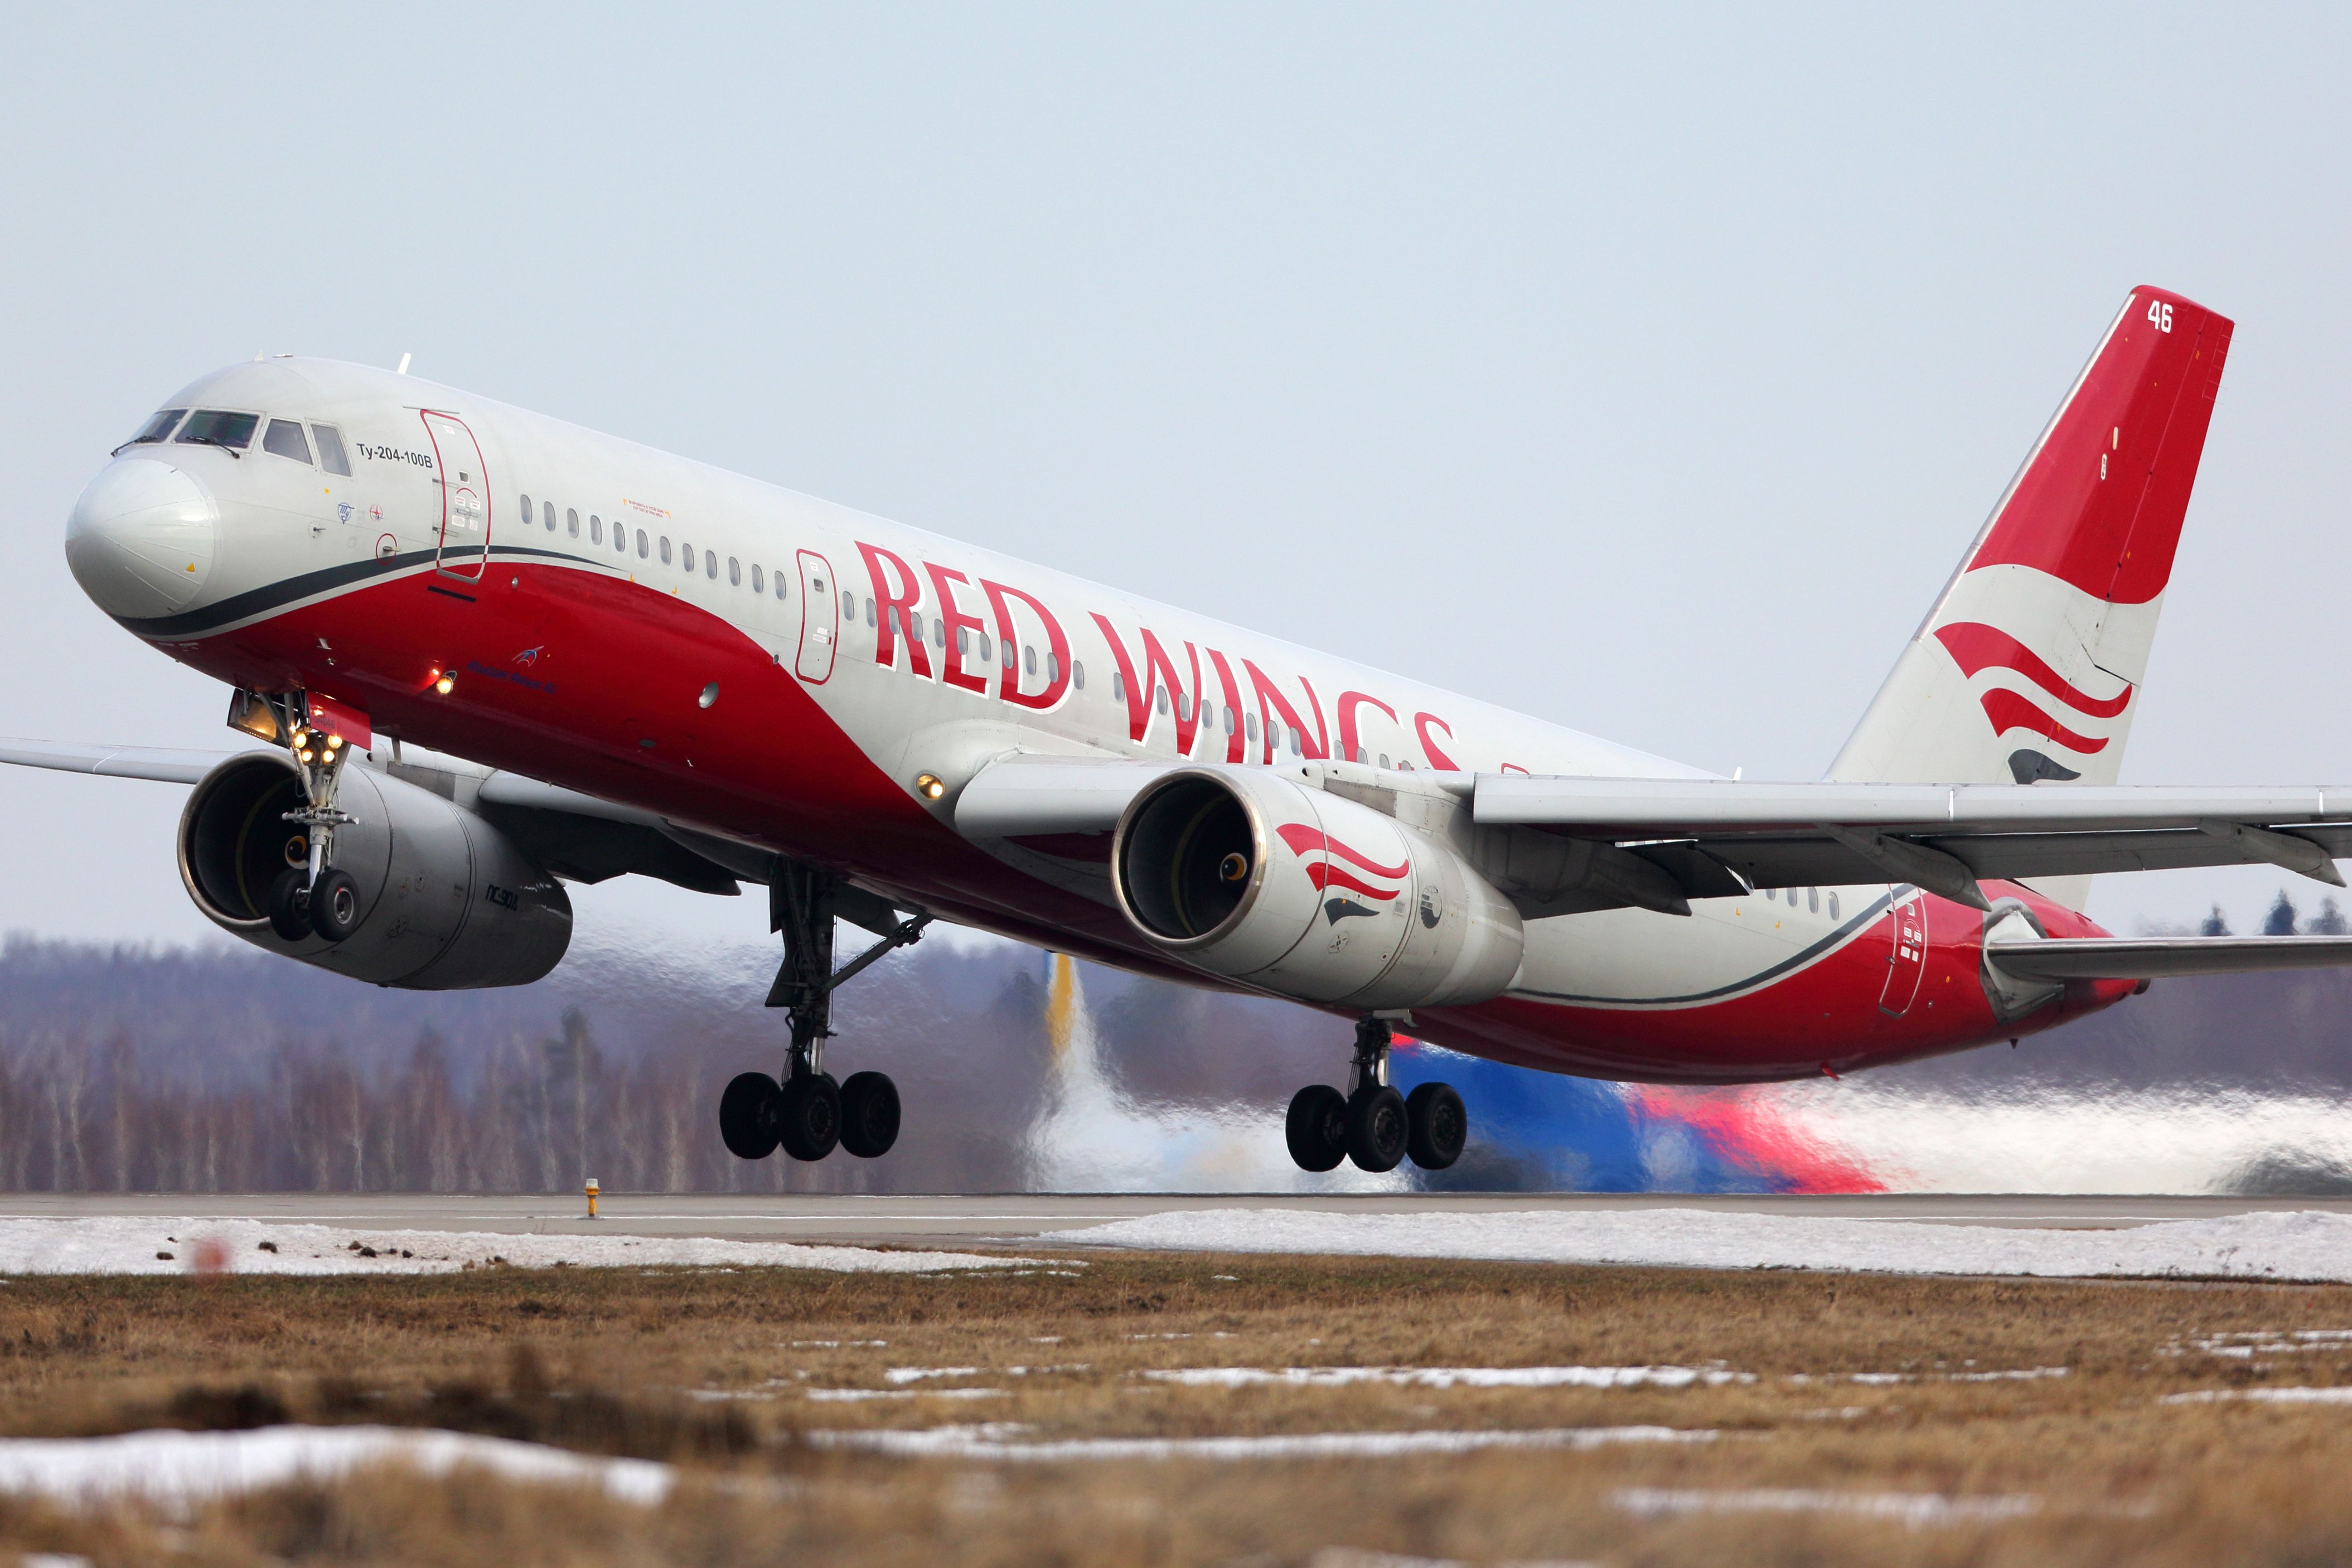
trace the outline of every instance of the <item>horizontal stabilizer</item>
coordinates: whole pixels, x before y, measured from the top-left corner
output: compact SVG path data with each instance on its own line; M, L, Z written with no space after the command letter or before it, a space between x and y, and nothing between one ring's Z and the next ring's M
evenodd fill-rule
M2270 937L2150 939L2057 939L1988 944L1986 958L2004 973L2017 979L2059 981L2074 979L2146 979L2352 964L2352 937L2281 936Z

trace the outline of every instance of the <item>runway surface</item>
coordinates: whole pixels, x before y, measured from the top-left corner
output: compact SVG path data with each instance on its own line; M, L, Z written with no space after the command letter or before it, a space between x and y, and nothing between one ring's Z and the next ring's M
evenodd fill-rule
M1045 1232L1064 1232L1151 1215L1201 1211L1306 1210L1357 1215L1538 1212L1564 1214L1668 1209L2030 1229L2117 1229L2161 1222L2314 1210L2352 1215L2352 1198L2063 1195L1968 1195L1738 1196L1665 1194L1006 1194L1003 1195L603 1194L599 1220L588 1220L579 1194L0 1194L0 1219L137 1216L242 1219L371 1228L526 1235L603 1235L919 1247L1019 1246Z

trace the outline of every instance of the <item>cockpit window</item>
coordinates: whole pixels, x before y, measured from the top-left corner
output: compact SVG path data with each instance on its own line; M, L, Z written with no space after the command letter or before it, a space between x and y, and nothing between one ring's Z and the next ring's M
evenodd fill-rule
M352 471L340 433L334 426L313 424L311 430L316 440L320 466L329 473L344 477L351 477Z
M265 431L263 444L266 451L309 465L311 461L310 447L301 426L298 422L283 419L272 419Z
M160 443L167 440L187 410L184 409L165 409L155 414L126 445Z
M240 451L250 447L260 416L255 414L212 410L199 410L191 416L176 438L178 443L212 445Z

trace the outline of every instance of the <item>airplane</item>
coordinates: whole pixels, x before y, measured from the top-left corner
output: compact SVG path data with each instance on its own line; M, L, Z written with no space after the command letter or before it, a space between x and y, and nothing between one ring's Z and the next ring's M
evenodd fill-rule
M2346 938L2117 939L2083 913L2093 874L2263 862L2343 887L2335 861L2352 854L2352 788L2123 786L2117 777L2234 324L2176 292L2133 289L1823 779L1783 784L1727 779L1427 685L404 374L289 355L228 366L184 387L118 448L73 505L64 549L76 583L128 633L231 688L227 723L263 747L223 753L0 741L0 761L193 785L176 833L179 872L203 915L244 942L366 983L425 990L527 984L553 969L571 938L568 884L636 873L717 895L763 885L783 956L766 1001L787 1018L781 1072L737 1075L717 1107L719 1136L739 1158L878 1157L898 1139L902 1108L887 1074L827 1070L834 993L939 919L1189 984L1285 999L1355 1021L1345 1081L1302 1088L1285 1121L1289 1153L1304 1171L1444 1169L1465 1147L1469 1110L1451 1086L1388 1084L1396 1030L1482 1058L1612 1079L1719 1084L1831 1075L2021 1037L2120 1002L2162 976L2352 962ZM875 939L836 967L837 919Z

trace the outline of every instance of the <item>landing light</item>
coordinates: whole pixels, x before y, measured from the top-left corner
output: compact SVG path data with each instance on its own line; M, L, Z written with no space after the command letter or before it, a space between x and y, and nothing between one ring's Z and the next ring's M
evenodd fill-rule
M943 782L934 774L926 773L918 776L915 784L916 792L926 799L936 801L943 796L945 787Z
M454 689L454 679L445 673L435 681L435 690L443 695L448 695Z

